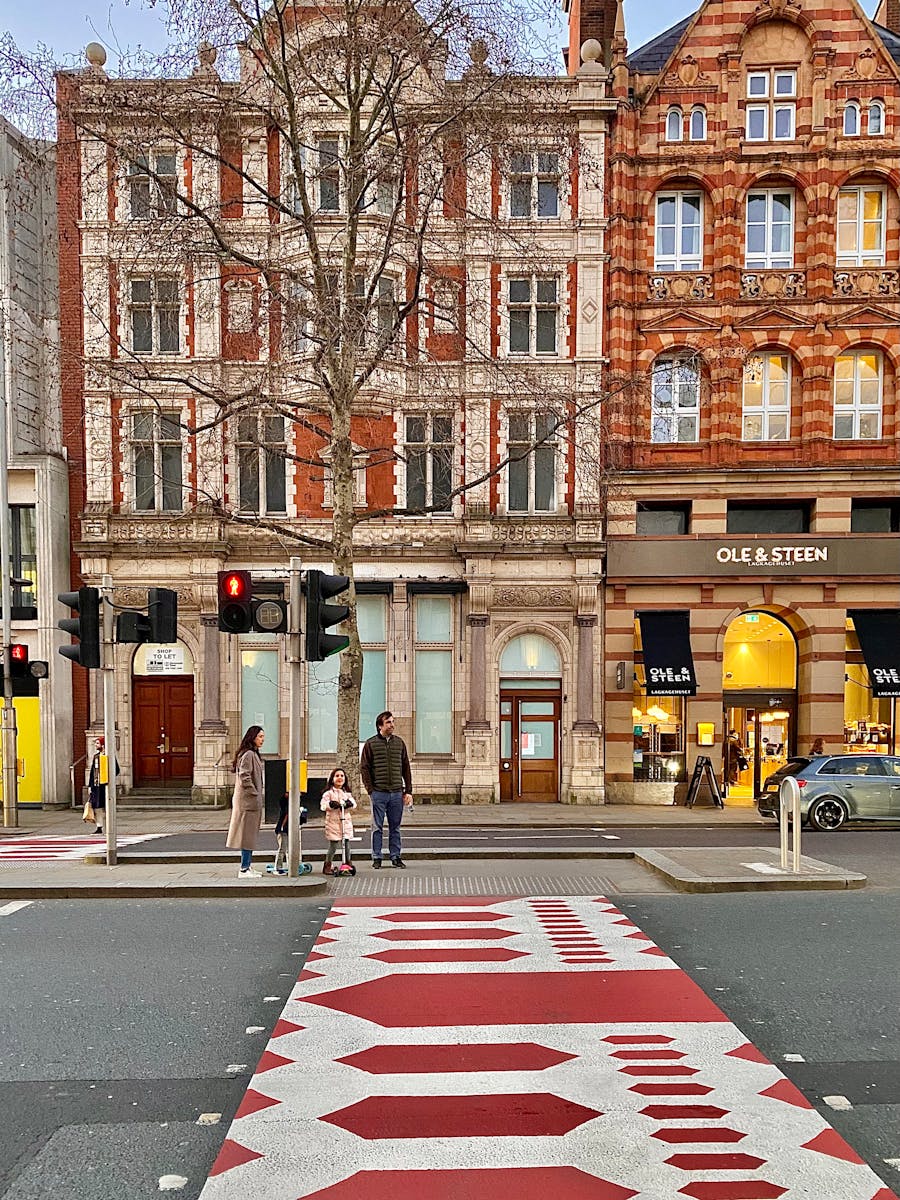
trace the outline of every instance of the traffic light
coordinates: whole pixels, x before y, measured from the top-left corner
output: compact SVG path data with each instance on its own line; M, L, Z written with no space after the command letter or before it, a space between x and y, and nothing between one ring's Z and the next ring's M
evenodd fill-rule
M175 643L177 639L177 591L165 588L153 588L148 590L148 605L149 641L153 643Z
M29 674L29 651L27 646L23 644L10 644L10 677L14 679L20 679L27 678Z
M249 632L252 628L252 584L250 572L244 569L218 572L218 627L220 631L235 634Z
M57 624L59 629L78 638L81 644L60 646L59 654L88 669L98 669L101 662L100 590L90 587L82 587L78 591L58 593L58 601L78 614L74 617L62 618Z
M350 581L348 577L340 575L330 575L317 570L308 570L306 582L306 661L319 662L348 648L349 640L348 636L327 632L333 627L344 621L349 614L349 606L329 604L328 600L344 592L349 587Z

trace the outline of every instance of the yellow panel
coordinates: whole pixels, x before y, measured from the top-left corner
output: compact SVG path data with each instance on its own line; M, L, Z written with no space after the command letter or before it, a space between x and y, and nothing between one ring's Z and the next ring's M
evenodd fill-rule
M40 737L40 699L36 697L16 697L14 701L17 729L18 791L18 802L24 804L41 804L42 798L41 742ZM2 796L2 772L0 772L0 796Z

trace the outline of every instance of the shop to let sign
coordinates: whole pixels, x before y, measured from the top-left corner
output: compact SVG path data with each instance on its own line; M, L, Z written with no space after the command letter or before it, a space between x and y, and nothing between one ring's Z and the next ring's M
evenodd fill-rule
M145 662L145 674L182 674L185 670L184 649L179 645L160 645L147 650Z

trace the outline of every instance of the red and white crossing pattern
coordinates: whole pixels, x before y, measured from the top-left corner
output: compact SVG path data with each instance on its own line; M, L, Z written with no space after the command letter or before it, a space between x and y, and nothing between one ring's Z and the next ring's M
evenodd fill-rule
M106 849L106 838L101 835L85 836L23 836L0 839L0 867L18 864L77 860ZM117 844L120 848L162 836L162 834L143 834L117 837Z
M898 1200L795 1087L754 1047L690 978L606 898L489 898L343 900L333 908L296 982L200 1196L205 1200L579 1200Z

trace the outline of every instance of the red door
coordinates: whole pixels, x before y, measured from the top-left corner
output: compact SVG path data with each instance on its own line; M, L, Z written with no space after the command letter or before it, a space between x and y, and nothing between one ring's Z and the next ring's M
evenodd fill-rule
M194 713L193 676L168 676L161 678L135 677L133 701L133 749L135 786L156 784L161 786L192 781L193 774Z

